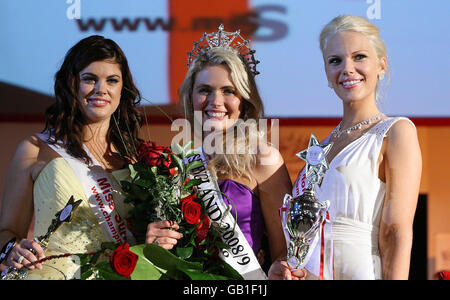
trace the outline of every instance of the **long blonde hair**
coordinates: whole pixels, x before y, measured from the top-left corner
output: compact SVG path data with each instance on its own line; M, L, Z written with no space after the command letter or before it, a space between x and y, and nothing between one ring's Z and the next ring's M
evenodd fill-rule
M192 96L196 75L207 66L222 65L227 66L230 71L231 79L238 92L238 94L243 102L241 115L240 117L244 122L248 120L255 120L256 125L260 118L264 117L264 107L255 82L254 77L240 55L232 49L227 49L218 47L210 49L202 54L192 63L178 92L180 99L184 105L186 119L194 125L194 112ZM251 180L251 175L256 163L256 153L251 153L250 149L251 147L250 142L254 141L255 135L257 139L261 137L262 133L256 128L250 128L248 134L240 135L234 139L235 143L235 147L232 154L215 154L209 163L211 174L217 178L217 173L227 174L228 177L233 178L244 177ZM234 130L243 131L242 122L237 122L236 124L224 132L225 136L235 135ZM224 147L226 142L226 137L224 140Z

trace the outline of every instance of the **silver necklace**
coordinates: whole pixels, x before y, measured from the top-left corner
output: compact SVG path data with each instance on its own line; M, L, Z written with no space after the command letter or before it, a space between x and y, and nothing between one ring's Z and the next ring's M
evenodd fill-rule
M368 119L362 121L354 125L353 126L343 130L341 130L342 122L342 120L339 124L332 132L333 137L337 139L338 138L344 133L348 134L352 131L355 130L359 130L361 129L363 125L367 125L372 123L372 122L380 120L384 113L380 113Z

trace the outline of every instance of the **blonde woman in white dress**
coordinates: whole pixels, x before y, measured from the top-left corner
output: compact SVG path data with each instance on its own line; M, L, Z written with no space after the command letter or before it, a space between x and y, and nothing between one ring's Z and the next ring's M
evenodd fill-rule
M333 142L333 146L327 156L330 167L317 191L317 197L323 201L327 200L331 202L329 223L330 233L325 235L324 245L318 244L311 259L305 267L308 279L408 279L413 232L412 227L418 196L421 173L421 155L415 126L409 119L402 117L388 117L380 112L377 106L378 86L388 70L387 53L376 26L362 17L346 16L339 16L326 25L320 34L320 47L322 51L328 84L342 101L343 107L343 117L340 123L323 143ZM279 261L272 266L272 273L287 277L290 272L285 261ZM302 172L294 187L293 195L298 195L297 187L301 182ZM320 251L324 250L324 259L320 259ZM302 275L304 270L291 272Z

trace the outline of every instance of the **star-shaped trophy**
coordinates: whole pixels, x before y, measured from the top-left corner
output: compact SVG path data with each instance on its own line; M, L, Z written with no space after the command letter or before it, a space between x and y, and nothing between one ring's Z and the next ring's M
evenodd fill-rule
M50 236L54 232L65 222L70 223L72 216L72 212L80 205L82 201L81 199L76 201L72 195L68 202L64 208L56 213L54 218L51 223L47 231L47 233L34 239L37 242L43 247L47 247L48 241Z
M329 201L322 202L317 199L315 189L315 185L320 183L329 167L326 157L333 144L320 145L314 134L311 134L308 149L302 151L297 154L298 157L306 161L305 171L306 181L306 187L303 193L299 196L295 198L288 194L285 196L283 206L281 210L282 224L286 239L288 251L287 262L292 269L299 269L304 267L308 261L312 253L321 225L325 219L329 205Z
M41 236L34 238L34 241L40 245L44 251L48 245L49 237L50 239L51 234L55 232L63 223L71 221L73 211L81 204L82 200L75 201L74 197L72 195L68 202L64 208L56 213L54 218L51 223L47 231L47 233ZM0 276L0 280L22 280L27 278L28 274L28 269L24 268L20 269L13 268L15 267L10 267L2 272ZM6 257L13 248L14 247L10 247L5 254ZM31 252L35 253L34 250L30 249ZM10 243L15 241L11 240Z
M307 189L312 190L313 185L320 182L329 166L326 157L332 146L332 143L326 144L322 146L318 141L314 134L311 134L309 143L308 148L296 154L300 158L306 162L306 177L308 180L308 184Z

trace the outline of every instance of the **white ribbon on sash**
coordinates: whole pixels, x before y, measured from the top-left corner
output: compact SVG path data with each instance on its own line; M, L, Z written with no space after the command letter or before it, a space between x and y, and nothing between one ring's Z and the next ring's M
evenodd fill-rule
M198 186L202 200L205 205L208 215L212 222L219 224L223 242L229 245L231 249L221 249L220 257L242 275L245 280L264 280L268 278L259 264L257 259L252 249L236 222L231 213L224 214L227 210L227 206L224 201L220 192L217 182L212 178L208 169L207 162L200 147L199 153L187 158L188 162L197 161L201 161L203 166L192 170L189 175L191 179L201 179L202 183Z
M331 222L327 211L327 216L313 240L311 246L312 252L308 256L310 258L305 267L307 269L308 273L312 277L319 279L334 279L334 259L332 235ZM303 194L308 184L305 167L300 173L293 187L292 195L294 198ZM320 243L320 247L316 246ZM324 225L328 224L328 226Z
M63 146L62 141L55 144L48 143L48 133L42 134L35 134L66 161L72 169L83 187L87 199L91 208L98 220L100 226L105 233L113 242L118 243L126 242L131 244L135 244L135 238L126 226L126 221L122 219L115 208L113 197L113 186L111 183L110 175L105 171L84 145L82 146L93 162L93 166L89 166L79 159L77 159L70 155Z

